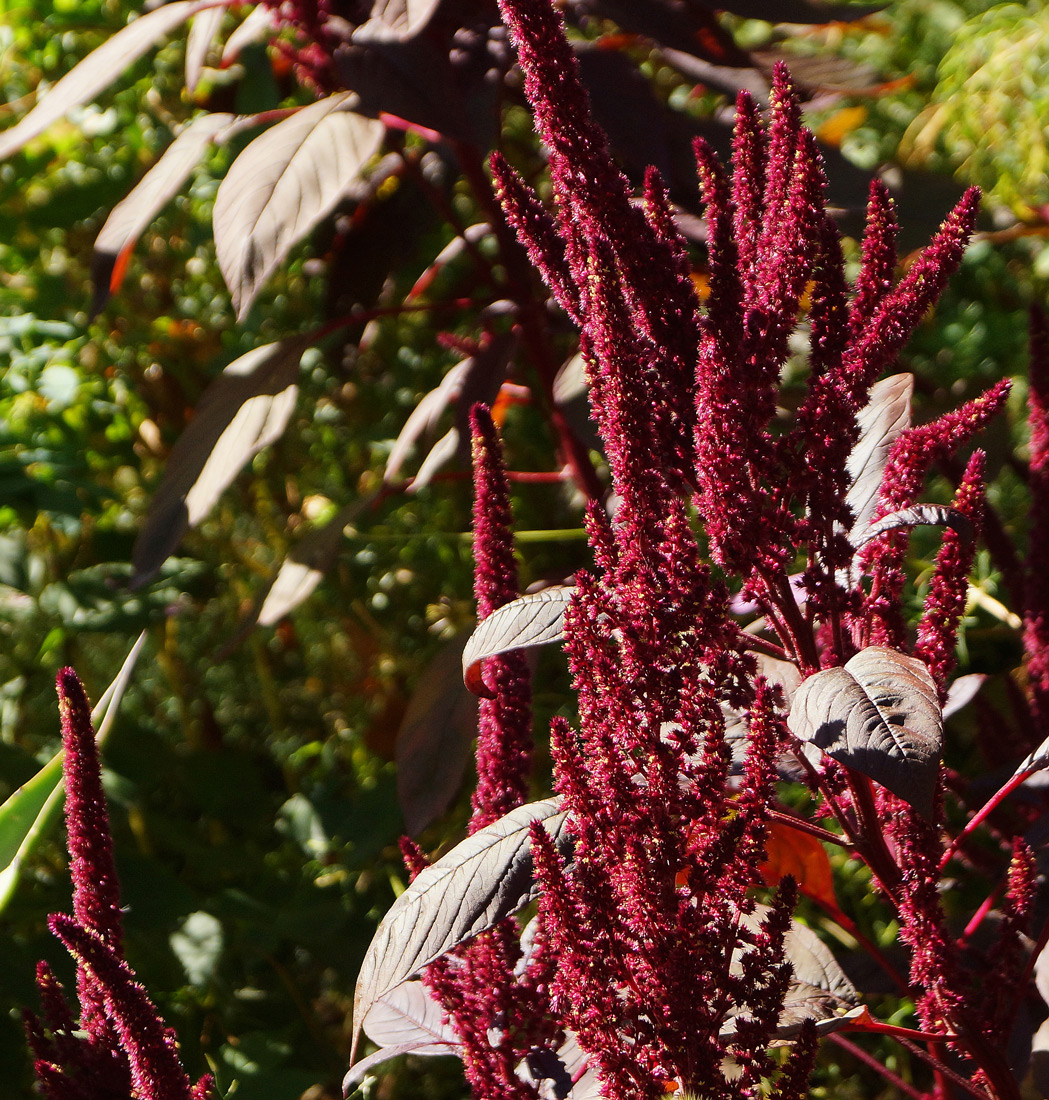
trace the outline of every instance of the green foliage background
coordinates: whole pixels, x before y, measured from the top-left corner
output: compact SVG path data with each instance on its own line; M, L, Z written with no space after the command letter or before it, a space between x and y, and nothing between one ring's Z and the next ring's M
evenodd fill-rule
M127 592L131 547L168 452L210 379L251 346L315 326L326 312L323 227L276 275L244 324L235 324L211 244L209 208L232 151L217 152L139 243L122 291L94 321L87 316L90 245L106 214L156 158L194 106L182 88L183 39L176 36L104 95L0 166L0 766L0 800L33 774L57 747L56 668L73 663L97 699L143 627L150 641L104 758L127 920L129 960L179 1035L191 1073L211 1067L231 1097L266 1100L339 1096L356 968L377 921L405 882L395 843L402 828L392 760L396 729L418 672L443 640L471 625L468 481L452 478L369 511L317 593L285 622L238 639L238 625L307 523L378 487L385 458L408 413L457 358L434 344L434 325L425 318L379 325L364 352L330 342L304 372L297 413L282 441L258 458L146 590ZM927 413L958 403L1002 375L1024 376L1026 307L1046 298L1049 258L1044 239L1047 93L1038 75L1049 33L1042 5L900 0L861 24L800 34L788 45L800 53L834 52L867 63L895 87L869 98L833 101L810 119L815 128L857 108L841 139L842 152L866 170L895 160L989 188L988 231L907 354ZM46 914L70 906L62 836L54 835L33 861L0 921L0 1076L7 1096L29 1095L30 1072L21 1037L20 1007L35 1004L34 963L46 956L68 977L62 950L46 931ZM123 24L134 6L121 0L37 0L8 7L0 31L0 119L20 114L42 80L53 81ZM1022 534L1022 382L1014 392L1014 419L988 441L999 478L992 493L1008 524ZM249 54L228 88L207 86L199 96L235 95L238 111L265 110L283 102L264 52ZM572 494L547 486L518 486L515 503L523 530L578 528ZM378 1096L457 1097L463 1089L455 1063L430 1059L386 1080ZM506 426L511 466L548 470L553 447L536 409L512 408ZM1002 656L1003 623L976 605L967 624L964 671L1012 668L1017 653ZM565 575L586 562L578 538L522 543L522 582ZM846 1058L824 1067L813 1096L865 1096ZM557 657L544 658L539 714L563 705ZM422 839L430 849L455 834L466 813L464 801ZM397 269L391 300L404 295L427 261L412 255ZM783 30L756 22L736 29L753 42L784 38ZM985 562L979 588L1003 600L994 570ZM465 223L478 220L465 191L457 197ZM910 1073L896 1047L886 1050L896 1073ZM449 231L433 220L431 257ZM477 335L466 314L455 322L462 335ZM843 897L865 888L843 878Z

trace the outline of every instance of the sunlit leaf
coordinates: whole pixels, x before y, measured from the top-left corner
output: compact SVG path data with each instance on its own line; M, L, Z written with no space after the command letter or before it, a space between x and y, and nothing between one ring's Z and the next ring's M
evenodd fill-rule
M781 1040L795 1037L806 1020L815 1020L818 1034L838 1029L864 1013L865 1009L857 1007L858 994L827 946L809 927L793 919L784 939L784 955L793 968L793 977L785 999L774 1038ZM768 906L758 905L754 913L743 916L740 923L752 932L757 932L769 913ZM719 1038L723 1041L731 1041L745 1012L732 1010L722 1027ZM749 944L740 946L733 954L732 967L735 972L741 970L743 956L758 949Z
M466 638L462 637L446 644L422 672L410 699L397 736L396 751L398 797L408 835L415 836L448 808L460 787L471 756L471 745L477 731L477 699L464 686L459 672Z
M231 363L205 393L194 416L171 452L161 484L155 493L133 551L133 586L145 583L176 548L186 530L200 522L247 461L282 434L295 405L300 359L310 341L297 337L256 348Z
M527 595L502 606L482 621L471 636L463 653L462 665L465 684L476 694L484 695L490 693L482 678L482 663L486 658L518 649L547 644L564 640L563 627L564 617L576 590L570 586L557 586Z
M450 950L485 931L535 898L537 889L533 875L530 832L533 823L541 822L556 845L567 847L566 812L560 809L560 799L552 798L520 807L469 837L416 877L383 918L367 951L357 982L354 1003L353 1045L354 1051L362 1024L380 998Z
M182 130L156 163L125 198L114 207L95 241L91 269L94 292L92 315L99 312L110 295L119 289L132 250L140 234L169 201L178 193L218 134L236 120L237 116L227 113L210 113L196 118Z
M443 0L374 0L370 14L371 18L382 22L403 37L410 37L423 29L443 2Z
M924 662L883 646L871 646L861 651L843 667L828 668L806 679L797 690L787 723L800 740L813 743L830 757L878 782L927 817L932 814L943 735L942 717L935 685Z
M254 140L235 161L219 187L212 216L217 257L239 319L243 317L266 279L291 248L336 205L382 142L384 125L354 113L355 96L344 91L301 109Z
M214 6L219 0L176 0L137 18L92 52L51 88L31 111L16 125L0 135L0 159L5 159L76 107L88 101L119 78L125 69L174 29L198 12Z

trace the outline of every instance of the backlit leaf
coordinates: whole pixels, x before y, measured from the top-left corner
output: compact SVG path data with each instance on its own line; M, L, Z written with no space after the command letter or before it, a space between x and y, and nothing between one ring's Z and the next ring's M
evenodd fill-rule
M310 342L305 338L297 337L256 348L232 362L205 392L194 417L171 452L163 479L153 498L133 551L134 587L146 583L177 546L186 530L200 522L247 461L282 434L295 405L300 358Z
M244 316L261 286L293 245L333 209L381 143L385 127L377 120L365 118L352 110L356 100L352 93L342 92L305 107L255 139L236 160L218 188L213 215L217 260L231 294L238 319Z
M264 598L256 620L259 625L267 626L277 622L310 596L336 559L345 527L357 517L367 502L358 501L344 507L325 525L313 528L300 539L286 557L276 577Z
M851 482L846 499L854 518L851 537L853 541L869 527L877 506L883 476L889 452L899 435L910 426L914 377L908 373L901 373L879 381L871 388L868 403L857 416L860 435L849 456L847 469Z
M813 743L830 757L878 782L927 817L932 813L943 735L942 716L934 683L924 662L883 646L871 646L861 651L844 666L826 669L810 677L797 689L788 721L791 730L800 740Z
M417 835L448 808L460 787L471 756L471 745L477 731L478 700L464 686L459 673L466 637L461 637L446 644L421 674L409 702L397 736L396 751L398 797L408 835Z
M217 35L226 12L226 7L214 7L194 16L187 38L185 61L185 80L187 92L192 93L198 84L209 50Z
M111 294L116 292L121 283L129 256L140 234L160 211L179 191L218 134L236 120L237 116L227 113L209 113L196 118L181 131L155 164L124 199L114 207L95 241L91 269L94 292L92 315L97 314Z
M533 823L541 822L556 845L567 848L566 819L557 797L519 807L469 837L416 877L383 918L367 951L357 982L354 1003L353 1044L354 1052L362 1024L380 998L450 950L490 928L535 898L537 890L533 875L530 832Z
M557 586L524 596L500 607L479 624L470 638L463 653L462 665L465 684L476 694L485 695L489 693L482 676L482 663L486 658L518 649L547 644L564 640L563 627L564 617L576 589L570 586Z
M7 158L76 107L88 101L119 78L123 71L175 28L197 13L215 5L216 0L176 0L137 18L92 52L53 86L18 124L0 134L0 160Z

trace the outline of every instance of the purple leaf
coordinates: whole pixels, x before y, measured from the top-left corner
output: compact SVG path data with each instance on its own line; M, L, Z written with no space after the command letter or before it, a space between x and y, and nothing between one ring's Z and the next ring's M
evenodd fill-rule
M307 338L297 337L257 348L231 363L206 391L193 418L171 452L162 481L153 499L133 550L133 587L144 585L177 546L186 530L200 522L246 462L282 434L295 405L300 358L310 343Z
M114 207L95 241L91 269L94 294L91 311L93 317L102 309L110 294L118 290L130 254L140 234L167 203L177 194L218 134L237 120L237 116L225 112L201 115L184 127L155 164L124 199Z
M239 319L244 316L262 285L292 246L329 213L359 176L361 168L379 148L385 130L382 124L352 111L357 98L345 91L305 107L255 139L236 160L218 189L213 215L217 258Z
M345 1075L342 1083L343 1095L348 1097L371 1071L375 1067L400 1056L408 1054L422 1055L455 1053L452 1049L445 1049L445 1044L440 1044L441 1049L428 1049L431 1044L410 1041L399 1045L382 1047L355 1064Z
M91 53L48 91L31 111L16 125L0 135L0 160L6 159L74 108L88 101L120 77L123 71L175 28L198 12L214 6L219 0L176 0L134 20Z
M557 847L568 848L565 825L568 816L557 797L521 806L470 836L420 874L398 898L379 925L363 961L355 990L352 1061L362 1024L380 999L445 953L490 928L536 897L531 854L531 826L540 821Z
M883 646L870 646L854 656L845 666L826 669L806 679L796 691L788 721L789 728L802 741L811 742L830 757L876 781L927 817L932 815L944 729L935 685L924 662Z
M463 677L468 688L476 694L488 694L482 676L482 662L489 657L519 649L559 642L564 638L563 627L564 617L576 590L570 586L557 586L524 596L502 606L478 624L466 645L462 659Z
M448 642L423 671L413 692L397 735L396 748L398 798L408 835L415 836L447 809L460 787L471 756L471 745L477 731L478 700L464 687L459 673L466 637Z

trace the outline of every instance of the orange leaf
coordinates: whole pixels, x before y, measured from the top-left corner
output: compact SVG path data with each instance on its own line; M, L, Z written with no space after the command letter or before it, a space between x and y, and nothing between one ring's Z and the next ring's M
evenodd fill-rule
M839 907L834 893L832 869L827 854L819 840L809 834L777 821L771 824L766 844L767 860L758 868L767 886L774 886L786 875L792 875L802 892L829 910L838 911Z
M844 137L857 128L866 120L868 113L865 106L853 106L841 109L825 121L816 131L817 138L825 144L834 147L839 147Z

